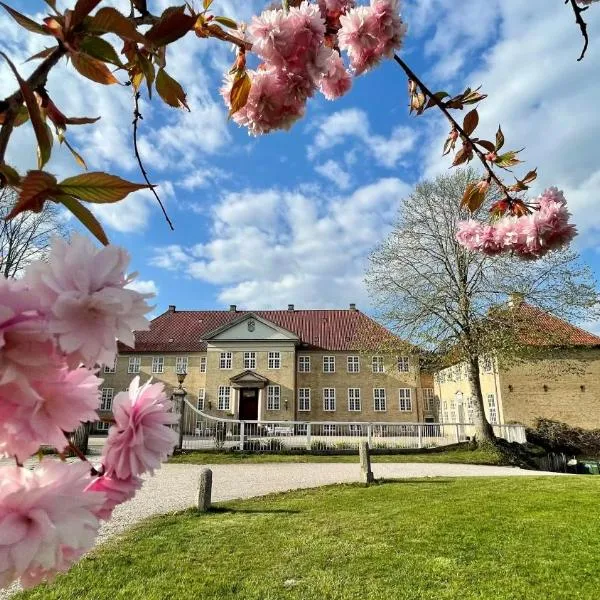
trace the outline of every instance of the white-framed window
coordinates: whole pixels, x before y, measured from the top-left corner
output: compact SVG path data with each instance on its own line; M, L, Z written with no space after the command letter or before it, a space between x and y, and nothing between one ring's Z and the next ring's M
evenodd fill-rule
M496 402L494 394L488 394L487 397L489 417L490 424L498 424L498 418Z
M412 397L410 388L399 388L399 410L403 412L412 412Z
M482 356L482 362L481 360L482 368L483 372L488 373L494 372L493 371L493 358L490 354L486 354Z
M201 358L200 356L200 371L201 373L205 373L206 371L207 362L207 358L206 356L202 356Z
M247 369L256 369L256 352L254 351L250 351L248 352L244 352L244 368Z
M112 409L113 398L114 394L114 388L102 388L101 394L101 398L100 411L108 411Z
M455 411L451 411L450 414L450 422L452 423L456 423L457 421L456 413Z
M268 385L267 388L267 410L280 410L281 404L280 386L276 385Z
M268 369L281 369L281 353L278 351L272 351L268 353Z
M326 373L334 373L335 371L335 356L323 356L323 372Z
M115 356L113 363L109 365L105 365L104 368L104 373L115 373L116 369L116 367L117 357Z
M228 370L232 368L232 352L220 352L219 368L224 370Z
M361 411L360 388L348 388L348 411Z
M187 373L188 371L188 357L186 356L177 356L176 359L175 372L178 373Z
M205 390L204 388L200 388L198 392L197 403L197 409L200 410L204 410L205 402Z
M311 370L311 365L310 356L303 355L298 357L298 372L303 373L309 373Z
M360 371L360 363L359 356L348 356L347 359L347 369L348 373L359 373Z
M401 372L409 372L410 364L410 360L408 356L402 356L398 357L398 371Z
M434 392L433 388L422 388L424 405L426 411L431 412L435 410L435 399Z
M230 409L231 387L229 386L219 386L218 391L218 410L227 411Z
M386 393L385 388L373 388L374 408L375 411L380 412L386 411Z
M385 368L384 367L384 358L381 356L373 356L372 359L372 372L375 373L383 373Z
M310 388L298 388L298 411L306 412L310 411L311 392Z
M336 401L335 388L323 388L323 410L328 412L332 412L336 410Z
M94 427L95 430L100 432L101 431L108 431L109 427L110 427L110 423L101 421L96 421Z
M162 373L164 372L164 357L162 356L154 356L152 359L152 372L153 374Z
M128 360L128 373L130 374L135 373L139 373L140 372L141 364L141 357L139 356L130 356Z

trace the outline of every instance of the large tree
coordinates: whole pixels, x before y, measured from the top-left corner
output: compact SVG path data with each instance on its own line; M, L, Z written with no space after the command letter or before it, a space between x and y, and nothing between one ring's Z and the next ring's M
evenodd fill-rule
M17 193L10 188L0 188L0 273L7 278L17 278L31 261L45 258L48 254L52 237L57 235L63 237L67 230L64 220L61 216L59 207L53 203L46 204L43 210L38 213L24 212L9 220L4 219L11 210L16 201Z
M458 243L455 238L459 221L470 216L464 209L458 210L467 185L480 179L473 170L465 169L417 185L412 194L401 202L398 218L391 233L371 254L367 283L381 317L404 339L453 360L467 362L474 403L473 416L478 441L494 441L494 433L485 416L479 373L479 361L482 354L492 351L508 359L519 354L522 325L506 317L508 311L498 311L497 306L506 305L507 297L514 293L522 294L530 302L565 319L580 320L595 311L599 298L594 280L589 269L581 263L576 252L569 250L554 251L537 261L523 261L508 257L493 257L470 251ZM493 191L487 203L478 210L485 211L495 200Z

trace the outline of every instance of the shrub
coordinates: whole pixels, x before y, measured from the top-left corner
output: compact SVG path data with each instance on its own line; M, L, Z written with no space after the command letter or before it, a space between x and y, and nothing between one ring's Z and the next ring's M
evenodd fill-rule
M578 427L574 427L564 423L548 419L538 418L535 423L535 427L527 429L527 437L528 441L542 447L551 452L560 452L571 455L577 455L600 456L600 429L585 429Z

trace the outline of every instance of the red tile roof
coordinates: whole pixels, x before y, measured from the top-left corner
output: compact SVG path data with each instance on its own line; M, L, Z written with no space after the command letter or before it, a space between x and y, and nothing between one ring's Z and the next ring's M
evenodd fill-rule
M522 338L525 343L538 346L600 346L600 337L571 324L539 308L526 303L522 303L513 309L520 329Z
M206 345L202 338L218 328L251 313L293 333L300 338L301 345L307 349L337 351L358 350L365 347L368 339L371 346L375 341L388 342L397 339L389 331L366 315L358 310L295 310L251 311L168 311L151 320L150 331L135 331L135 350L120 343L119 348L120 352L185 352L206 351Z

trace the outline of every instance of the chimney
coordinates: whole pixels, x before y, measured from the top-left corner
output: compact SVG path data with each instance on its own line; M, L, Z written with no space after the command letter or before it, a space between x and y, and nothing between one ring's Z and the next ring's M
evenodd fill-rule
M514 292L509 295L509 299L508 304L510 308L517 308L521 306L523 304L525 297L523 293Z
M289 311L293 312L295 309L294 304L288 304L288 311Z
M176 311L176 306L174 305L169 305L168 310L168 312L173 313Z
M349 308L351 311L355 311L357 310L356 305L355 303L350 303Z
M231 312L237 312L237 306L235 304L231 304L233 305L230 305L229 310Z

